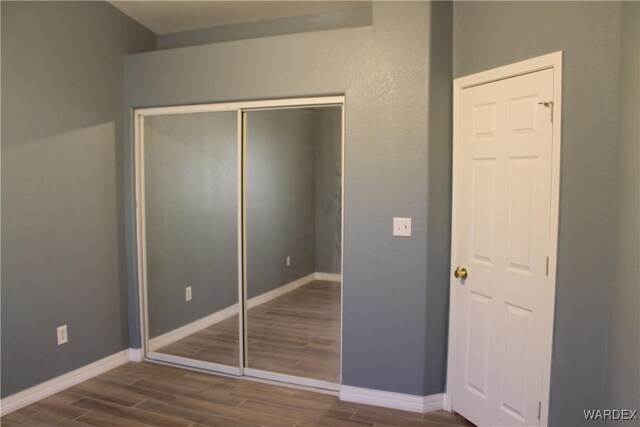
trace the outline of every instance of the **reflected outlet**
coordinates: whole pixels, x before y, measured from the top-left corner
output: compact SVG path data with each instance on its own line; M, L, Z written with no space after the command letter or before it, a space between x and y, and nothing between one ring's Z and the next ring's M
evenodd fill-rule
M68 342L68 340L67 325L63 325L57 328L57 341L58 345L62 345Z

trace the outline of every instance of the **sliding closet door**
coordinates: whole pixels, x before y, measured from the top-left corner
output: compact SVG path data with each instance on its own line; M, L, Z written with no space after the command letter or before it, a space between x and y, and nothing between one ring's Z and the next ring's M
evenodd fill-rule
M216 368L209 363L239 367L238 240L238 170L237 113L226 111L149 116L143 118L144 223L145 231L148 357L182 364Z
M289 380L286 376L300 377L332 383L340 383L341 311L341 107L333 106L249 111L244 113L246 289L247 307L247 344L246 373L267 378Z

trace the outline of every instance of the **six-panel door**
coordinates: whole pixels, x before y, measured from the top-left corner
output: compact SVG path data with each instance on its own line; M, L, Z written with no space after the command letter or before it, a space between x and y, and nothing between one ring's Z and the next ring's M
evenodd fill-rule
M453 284L459 287L456 317L457 328L456 376L453 405L455 410L479 425L538 425L538 407L541 398L547 287L547 257L549 252L552 136L552 104L540 104L553 98L553 70L545 70L462 90L461 96L459 154L459 196L455 203L458 215L459 263L468 271L468 278Z

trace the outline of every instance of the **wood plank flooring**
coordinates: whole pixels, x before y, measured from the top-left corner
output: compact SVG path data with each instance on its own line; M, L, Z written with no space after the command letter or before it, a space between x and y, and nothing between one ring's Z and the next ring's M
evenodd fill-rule
M248 310L248 367L258 369L340 383L341 313L341 287L340 282L314 281L266 303ZM238 365L238 320L237 316L214 325L176 342L157 350L158 352L211 362L234 366Z
M287 388L244 380L211 375L150 363L129 363L1 418L0 425L8 427L59 426L80 427L87 426L132 427L155 426L163 427L272 426L306 427L319 426L348 427L387 427L391 426L414 427L439 427L472 426L464 418L442 411L421 414L343 402L339 401L335 396Z
M340 282L315 281L248 311L248 367L339 383L340 379L341 323L341 286Z

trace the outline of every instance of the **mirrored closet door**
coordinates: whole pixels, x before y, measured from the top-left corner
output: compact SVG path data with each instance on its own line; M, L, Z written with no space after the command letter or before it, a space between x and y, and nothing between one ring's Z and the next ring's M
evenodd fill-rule
M136 180L138 267L141 319L145 360L208 371L336 390L341 381L342 269L343 97L298 99L136 109Z
M306 378L327 383L340 383L341 315L341 184L342 112L340 106L308 107L250 111L244 113L244 146L246 278L247 315L246 320L247 343L246 372L266 378L287 380L289 376Z
M239 214L238 183L238 150L237 111L221 111L147 116L143 120L143 160L144 240L146 256L147 356L159 360L202 367L220 365L234 367L229 371L237 374L240 361L239 316L238 218Z

